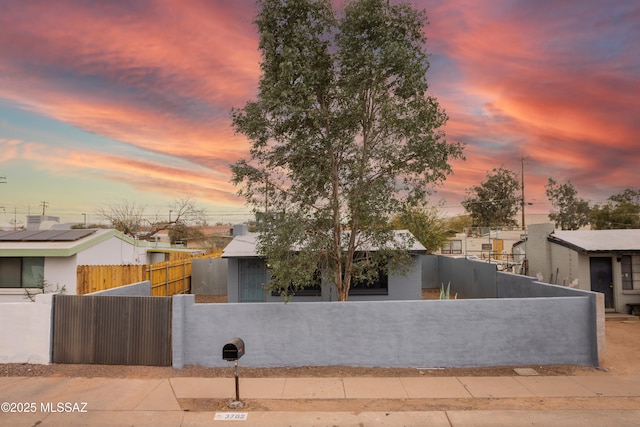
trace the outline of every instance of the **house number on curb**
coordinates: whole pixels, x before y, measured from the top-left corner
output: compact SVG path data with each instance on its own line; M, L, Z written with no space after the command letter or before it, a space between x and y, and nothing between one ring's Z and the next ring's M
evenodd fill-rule
M217 412L214 417L214 420L219 421L246 421L248 416L248 413L232 412Z

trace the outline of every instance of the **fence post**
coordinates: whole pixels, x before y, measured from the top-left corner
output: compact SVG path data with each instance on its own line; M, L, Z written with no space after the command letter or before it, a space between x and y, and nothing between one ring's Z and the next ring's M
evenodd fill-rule
M145 268L147 269L149 279L151 286L151 295L153 295L153 285L152 268L152 264L147 264Z
M167 260L166 265L166 271L165 284L166 292L165 296L170 296L169 291L169 263Z
M183 290L182 294L186 294L186 281L187 277L186 260L185 258L183 261Z

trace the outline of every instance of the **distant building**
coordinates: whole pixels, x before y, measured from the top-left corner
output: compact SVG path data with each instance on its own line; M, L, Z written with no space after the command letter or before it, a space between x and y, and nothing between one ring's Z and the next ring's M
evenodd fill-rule
M52 226L51 222L56 223L60 223L60 218L56 216L42 215L27 215L27 230L37 230L48 229Z

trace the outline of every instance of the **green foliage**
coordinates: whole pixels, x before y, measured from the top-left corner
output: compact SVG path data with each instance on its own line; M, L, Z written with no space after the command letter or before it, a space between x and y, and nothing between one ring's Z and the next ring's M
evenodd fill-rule
M185 241L197 239L203 239L204 235L200 229L195 227L190 226L181 221L172 225L169 229L168 234L171 244L175 244L177 240L178 241Z
M609 198L607 203L603 205L596 205L592 208L590 219L592 229L600 230L605 229L635 229L640 228L640 190L635 190L631 188L627 188L622 192Z
M451 299L450 296L450 282L449 282L446 289L444 288L444 284L441 285L441 287L439 297L440 300L447 300ZM454 299L457 299L457 292L454 296Z
M265 212L258 226L260 232L259 250L272 266L278 287L305 282L319 265L336 285L339 300L346 300L352 278L369 270L380 258L399 260L410 242L396 242L388 223L393 215L420 204L433 186L445 179L450 172L449 160L462 156L462 145L446 143L441 127L448 118L435 99L427 94L426 72L429 66L424 46L425 13L405 4L392 4L384 0L355 0L347 3L342 13L337 13L329 0L260 0L256 23L260 34L261 70L257 99L231 112L235 132L245 135L251 142L250 158L232 164L233 183L242 187L239 192L257 212ZM370 247L381 247L380 253L367 253Z
M465 231L465 229L469 228L473 226L473 218L469 215L458 215L446 219L446 228L448 237L453 237L457 233L461 233Z
M515 225L517 222L514 218L519 208L521 200L517 193L520 189L520 185L518 181L515 173L502 167L498 168L494 168L491 173L487 173L486 180L479 185L466 190L469 196L462 201L462 205L472 218L473 222L473 226L482 227Z
M447 238L447 221L441 217L439 211L433 207L420 208L417 207L413 208L408 208L401 213L393 217L389 225L395 229L408 229L422 245L426 248L428 253L433 253L438 251L443 245Z
M577 192L570 180L564 184L559 184L553 179L549 177L548 183L545 187L548 200L549 200L556 211L549 215L549 219L555 222L555 226L563 230L576 230L589 224L590 209L588 201L577 197Z

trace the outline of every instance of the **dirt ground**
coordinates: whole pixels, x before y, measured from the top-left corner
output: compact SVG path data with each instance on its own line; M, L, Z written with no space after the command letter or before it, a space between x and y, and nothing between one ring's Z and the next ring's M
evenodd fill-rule
M315 400L301 399L246 401L244 410L279 411L382 411L501 409L637 409L640 405L640 398L598 398L585 398L451 399L367 399ZM233 377L233 368L209 368L198 366L186 366L181 369L165 367L106 365L77 365L55 364L46 365L24 364L0 364L0 376L27 376L146 378L198 377ZM591 375L640 375L640 320L606 320L606 351L603 366L599 368L569 365L531 366L517 366L521 368L533 368L542 376ZM503 367L451 369L379 368L367 368L340 366L275 368L250 368L240 366L240 378L279 377L393 377L434 376L515 376L514 366ZM212 411L228 409L229 401L217 399L180 399L179 402L184 411Z
M240 364L241 376L251 378L280 377L379 377L444 376L514 376L514 368L533 368L541 375L547 376L570 375L640 375L640 320L619 321L607 320L605 328L606 340L606 348L603 366L599 368L572 365L516 366L469 368L422 369L408 368L370 368L339 366L259 368L244 367ZM180 370L169 367L67 364L48 364L0 364L0 376L58 376L81 377L150 378L192 377L233 377L233 368L231 364L226 368L210 368L199 366L186 366Z

